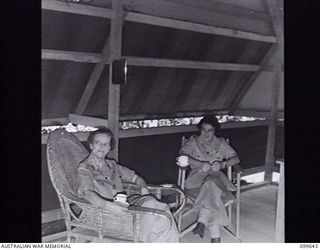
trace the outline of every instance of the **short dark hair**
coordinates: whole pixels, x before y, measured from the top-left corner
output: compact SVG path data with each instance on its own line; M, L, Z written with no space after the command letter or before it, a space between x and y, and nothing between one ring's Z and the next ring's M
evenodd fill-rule
M214 127L216 132L219 132L220 128L221 127L219 122L217 118L215 117L217 116L207 116L203 117L197 125L198 129L201 130L202 124L208 124Z
M114 147L115 142L114 137L112 132L109 128L103 127L99 127L97 130L90 132L89 136L87 141L88 141L89 144L92 144L96 135L99 134L104 134L109 136L111 140L110 141L111 149L115 148Z

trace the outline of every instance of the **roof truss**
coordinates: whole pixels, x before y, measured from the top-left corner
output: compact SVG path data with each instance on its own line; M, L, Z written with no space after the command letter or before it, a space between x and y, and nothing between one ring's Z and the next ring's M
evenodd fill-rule
M227 28L223 28L207 25L200 24L188 21L182 21L169 18L160 17L144 14L127 11L124 18L125 21L129 21L159 26L185 30L216 35L232 37L236 38L252 40L271 43L276 43L277 41L275 36L271 36L263 35L251 32L247 32L235 29ZM42 0L42 8L48 10L64 12L76 14L87 15L98 17L108 18L110 19L115 14L112 10L104 8L72 3L67 3L55 0Z
M261 65L234 64L226 63L177 60L153 58L131 57L124 57L128 60L128 65L137 66L167 67L174 68L202 69L213 70L250 71L254 72L252 76L247 83L231 106L232 111L238 105L240 101L252 84L262 70L265 70L266 62L274 52L276 46L271 46L271 48L262 61ZM171 18L155 16L127 11L122 14L125 21L129 21L179 29L224 36L252 40L274 44L278 41L275 36L269 36L227 28L223 28L196 23L188 21L184 21L176 20ZM49 50L45 49L42 50L42 59L57 60L64 60L78 62L96 63L97 64L93 71L89 81L77 107L75 113L79 114L83 113L87 105L103 69L105 64L110 64L110 39L108 38L101 54L70 51ZM48 10L99 17L113 19L116 17L114 9L110 9L73 3L68 3L55 0L42 0L42 8ZM131 6L138 3L148 3L143 0L123 0L126 5L131 4ZM168 1L157 1L172 6L176 4ZM227 10L223 3L217 7L221 9ZM231 6L231 12L242 7ZM247 15L245 9L241 10L242 15ZM190 8L190 4L186 8ZM200 0L205 2L207 0Z

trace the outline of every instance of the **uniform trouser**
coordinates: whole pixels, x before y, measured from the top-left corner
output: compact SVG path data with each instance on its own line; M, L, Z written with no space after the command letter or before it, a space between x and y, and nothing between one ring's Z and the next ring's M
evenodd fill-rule
M203 207L201 208L200 209L198 218L198 222L203 222L201 223L205 224L208 229L210 233L210 237L212 238L216 238L220 237L220 234L219 225L216 225L213 221L212 223L211 219L213 216L212 212L208 209L204 207Z
M159 209L165 212L170 215L172 224L167 232L170 221L165 218L161 218L154 215L145 215L141 216L141 222L140 227L141 229L143 242L152 242L163 243L167 242L167 243L171 242L172 243L179 242L179 238L180 236L174 219L167 204L157 201L151 194L146 196L140 197L134 200L129 198L129 200L133 200L129 203L145 207Z
M198 218L198 222L204 223L209 230L211 238L216 238L220 236L219 230L219 226L223 226L228 225L229 221L225 207L223 203L223 198L226 194L227 190L224 190L215 183L214 179L208 177L207 179L200 188L188 190L188 193L195 195L196 197L194 204L194 208L199 210Z

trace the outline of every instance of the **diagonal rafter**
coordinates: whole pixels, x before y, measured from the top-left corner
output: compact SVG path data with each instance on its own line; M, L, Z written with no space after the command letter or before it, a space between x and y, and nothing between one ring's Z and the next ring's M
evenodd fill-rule
M271 17L272 21L273 28L277 38L277 43L279 47L279 58L282 62L283 58L284 45L283 34L283 1L281 0L276 0L278 1L272 0L266 0L270 17Z
M100 77L103 71L105 66L109 59L110 55L110 37L108 37L101 54L102 54L102 57L100 62L96 64L91 75L86 87L76 108L75 113L78 114L83 114L84 111L92 95Z
M104 8L98 7L82 4L69 2L65 2L56 0L42 0L41 3L41 8L47 10L62 12L76 14L92 16L104 18L112 18L114 14L112 10Z
M280 0L266 0L270 17L277 40L277 43L272 45L260 63L260 67L258 71L254 72L242 89L234 100L230 106L230 113L233 113L239 104L241 100L248 91L259 75L265 68L268 62L272 56L277 56L277 62L275 66L277 72L278 70L282 71L283 63L283 29L282 22L281 18L283 18L281 11L283 8L283 2Z
M231 104L229 109L232 114L234 111L237 107L242 99L256 80L262 71L264 71L265 66L267 65L270 59L275 53L277 49L277 46L274 44L272 44L260 63L260 65L259 70L255 71L244 85L235 98Z

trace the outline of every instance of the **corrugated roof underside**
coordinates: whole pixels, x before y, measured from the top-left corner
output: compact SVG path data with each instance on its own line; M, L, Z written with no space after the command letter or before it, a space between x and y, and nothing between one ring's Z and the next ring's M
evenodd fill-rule
M127 85L121 86L120 115L128 115L143 114L152 116L158 114L166 115L182 112L187 112L227 110L240 89L253 72L242 72L146 67L130 66L128 70L128 78ZM247 64L259 64L270 45L265 43L205 34L129 22L125 22L123 30L122 56L148 57L187 60ZM43 10L42 21L42 49L52 49L100 53L110 32L110 20L73 14L68 14ZM42 67L42 118L66 117L74 112L92 72L95 64L43 60ZM106 117L107 110L108 65L104 71L98 83L85 111L85 115Z

